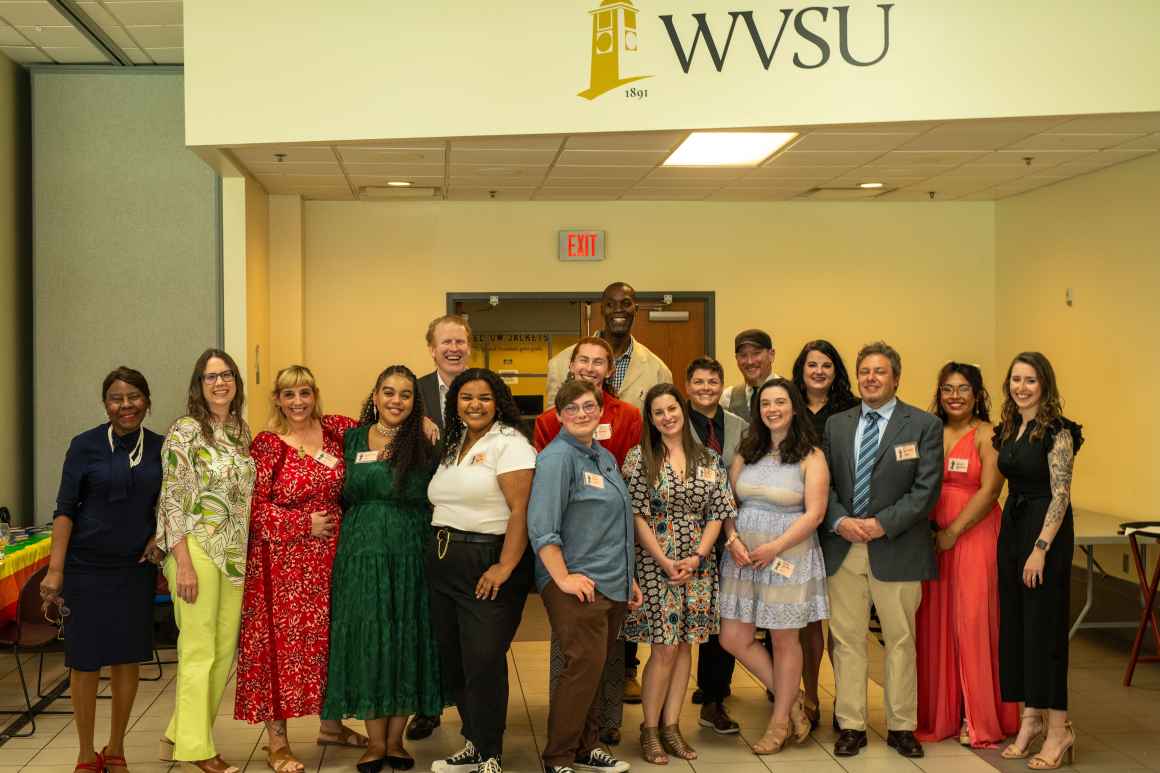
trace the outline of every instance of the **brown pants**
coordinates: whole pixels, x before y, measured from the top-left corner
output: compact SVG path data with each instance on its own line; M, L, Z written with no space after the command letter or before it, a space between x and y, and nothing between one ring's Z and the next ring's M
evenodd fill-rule
M600 706L597 698L606 659L613 647L623 646L617 639L627 608L626 603L613 601L597 592L594 603L582 603L575 596L564 593L550 580L541 593L555 638L559 640L565 661L553 698L550 702L548 721L548 740L541 757L547 766L571 766L577 757L597 747L600 728Z

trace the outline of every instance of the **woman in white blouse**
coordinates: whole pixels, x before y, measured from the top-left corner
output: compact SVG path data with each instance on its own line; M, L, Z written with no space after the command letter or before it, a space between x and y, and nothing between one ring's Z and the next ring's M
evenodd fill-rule
M481 773L501 773L500 761L508 695L507 652L514 637L533 578L533 567L528 545L526 513L535 463L535 451L519 428L520 415L507 385L492 370L471 368L458 375L449 387L447 419L439 466L427 491L433 507L434 540L427 560L433 626L437 634L445 695L456 703L462 722L466 748L431 767L437 773L473 766Z

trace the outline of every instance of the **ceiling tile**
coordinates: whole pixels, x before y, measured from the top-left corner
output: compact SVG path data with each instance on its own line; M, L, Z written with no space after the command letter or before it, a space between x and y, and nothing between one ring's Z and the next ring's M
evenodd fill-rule
M176 0L104 0L104 5L124 26L180 26L182 22L181 13L181 3Z
M415 186L424 187L440 187L445 183L442 175L421 176L417 175L404 176L388 175L349 175L350 182L357 187L368 186L384 186L391 180L404 180L410 182Z
M631 179L585 178L563 178L550 176L545 179L543 184L550 187L583 188L603 188L620 187L626 189L634 185L636 181Z
M714 190L724 186L729 181L717 180L693 179L659 179L648 177L636 183L633 187L638 189L642 188L663 189L693 189Z
M1027 167L1010 165L964 165L948 171L939 176L939 179L960 179L1004 181L1026 176L1030 171Z
M758 168L752 171L745 179L771 179L824 181L845 173L850 167L828 167L771 166Z
M924 176L889 176L873 174L864 174L856 172L834 178L828 181L826 185L841 186L855 186L869 182L882 182L884 188L897 188L912 185L920 182L928 178Z
M536 189L532 187L522 188L503 188L499 189L475 188L452 186L448 191L448 200L529 200Z
M134 47L140 48L138 43L124 28L119 25L114 23L112 27L106 27L104 30L115 44L123 49Z
M648 166L597 166L593 165L585 166L569 166L556 164L549 173L551 178L582 178L621 179L636 180L653 171L654 167Z
M54 61L34 46L6 46L0 45L0 52L16 63L24 64L41 63L50 63Z
M451 138L452 149L501 149L526 150L558 150L564 138L557 135L542 136L538 135L527 135L529 136L477 137Z
M801 193L796 191L763 190L738 190L727 188L711 194L706 200L711 201L781 201L793 198Z
M348 174L356 174L376 176L408 176L412 175L427 176L443 176L443 164L437 164L398 163L392 164L368 163L352 163L346 162L342 165Z
M79 9L83 12L107 34L111 34L114 29L119 29L120 25L116 18L111 15L100 3L93 0L83 0L78 3Z
M69 26L69 21L45 0L38 0L32 3L26 0L17 2L5 1L0 1L0 18L9 24L17 27L28 26Z
M307 192L303 194L302 198L306 200L317 201L351 201L356 199L349 190L336 189L332 192Z
M903 167L910 166L939 167L952 167L978 158L986 154L982 151L973 150L896 150L888 153L875 161L875 165Z
M873 150L867 151L848 151L842 150L820 151L800 151L795 148L779 155L767 162L765 166L857 166L871 161L882 156L882 151Z
M309 146L275 145L256 145L252 146L238 146L231 148L231 152L239 159L246 163L278 163L277 155L281 154L284 162L299 163L303 162L316 163L326 163L335 161L333 150L328 146L323 145Z
M426 145L416 142L414 147L362 147L338 146L337 150L345 163L395 163L418 164L444 164L444 144L440 142Z
M506 175L452 174L450 178L450 184L468 187L485 187L490 188L514 185L520 187L525 187L529 185L538 185L543 178L543 170L520 169L515 173Z
M876 150L882 152L895 148L914 137L915 132L899 133L812 131L799 139L791 146L790 151L871 151Z
M622 191L614 189L601 190L579 189L541 189L532 196L536 200L582 200L603 201L614 200L621 195Z
M560 154L556 164L578 166L594 165L623 166L655 166L668 157L669 151L660 151L638 150L634 151L616 150L580 150L566 149Z
M146 52L139 48L131 46L125 47L123 45L122 49L133 64L146 65L155 64L152 59Z
M0 22L0 45L28 45L29 41L16 29L5 23Z
M655 180L700 180L725 182L747 175L753 169L737 167L657 167L648 175L648 179Z
M159 25L139 26L126 25L126 28L140 45L148 49L155 48L181 48L183 44L183 26L163 26Z
M52 47L46 46L42 49L56 62L62 64L109 64L109 59L102 52L91 45L74 47Z
M635 132L631 133L574 135L566 139L565 150L637 150L669 153L683 140L688 132Z
M1017 150L1055 150L1078 149L1099 150L1121 144L1143 136L1143 133L1117 133L1113 134L1101 133L1073 133L1075 134L1049 132L1038 134L1011 145L1008 149Z
M1160 132L1129 141L1117 146L1113 149L1122 150L1132 149L1153 150L1160 150Z
M557 149L491 149L461 148L453 141L451 148L450 159L452 164L472 164L504 166L509 165L549 165L557 154Z
M1069 120L1051 129L1051 133L1143 133L1160 132L1160 111L1151 113L1113 114L1085 116Z
M936 177L902 188L926 193L936 191L936 199L940 196L960 196L993 186L998 180L971 178L949 178Z
M627 191L620 196L620 200L661 201L692 201L705 199L714 189L648 189L634 188Z
M1034 170L1046 168L1081 158L1093 152L1088 150L1061 150L1032 152L1015 150L1000 150L980 157L964 165L969 167L977 165L984 166L1022 166ZM1029 164L1026 159L1031 159Z
M81 47L91 45L86 37L74 27L70 25L63 26L44 26L38 27L20 26L20 31L26 38L41 47Z
M146 50L149 56L158 64L183 64L183 48L161 48L147 47Z
M276 175L261 174L256 175L264 186L268 183L280 186L298 186L302 188L338 187L347 185L346 179L340 175L304 175L300 174L290 175Z
M330 162L285 162L281 163L271 162L265 162L261 163L253 162L245 164L253 174L290 175L298 174L315 175L341 175L342 171L336 161L331 160Z
M258 178L263 187L268 193L281 195L285 194L330 193L340 193L344 191L349 197L351 188L347 184L315 185L304 185L300 183L288 181L284 178L262 176Z
M905 188L885 193L871 201L877 202L890 201L929 201L936 204L939 201L954 200L958 196L950 194L938 194L932 199L927 191L911 188Z

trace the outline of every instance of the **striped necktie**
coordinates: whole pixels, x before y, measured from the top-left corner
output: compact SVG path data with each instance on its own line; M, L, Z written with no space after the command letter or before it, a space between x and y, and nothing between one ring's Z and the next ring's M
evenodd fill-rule
M853 506L853 515L861 516L865 515L870 502L871 486L871 481L879 440L877 420L881 417L877 412L871 411L864 416L866 423L864 427L858 454L855 475Z

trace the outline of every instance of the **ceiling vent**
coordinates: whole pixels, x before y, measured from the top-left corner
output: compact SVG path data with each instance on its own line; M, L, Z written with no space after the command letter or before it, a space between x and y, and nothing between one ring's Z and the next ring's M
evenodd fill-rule
M897 189L885 187L868 189L855 186L851 187L819 187L811 189L799 195L796 199L803 199L827 201L859 201L873 199Z
M403 187L381 186L364 186L359 189L358 199L366 201L395 200L428 200L440 198L441 189L437 187Z

